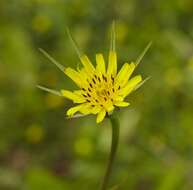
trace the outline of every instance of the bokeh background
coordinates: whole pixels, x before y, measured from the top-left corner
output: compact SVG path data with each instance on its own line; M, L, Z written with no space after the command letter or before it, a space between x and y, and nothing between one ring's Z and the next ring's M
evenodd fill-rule
M193 0L171 0L167 1L159 0L105 0L101 1L91 0L0 0L0 190L85 190L98 189L104 171L110 144L110 128L109 121L105 120L99 127L95 123L95 118L92 116L70 120L65 119L65 112L72 104L71 102L37 89L35 85L40 84L55 89L71 89L75 87L72 82L38 51L38 48L43 48L62 64L76 68L79 63L78 58L65 32L67 26L83 51L94 61L94 53L103 52L107 56L109 45L109 31L112 20L116 19L117 45L119 68L126 61L135 61L149 41L154 41L152 46L135 72L152 77L143 87L129 96L131 106L116 113L121 121L121 135L120 144L110 184L111 190L189 190L193 189L193 46Z

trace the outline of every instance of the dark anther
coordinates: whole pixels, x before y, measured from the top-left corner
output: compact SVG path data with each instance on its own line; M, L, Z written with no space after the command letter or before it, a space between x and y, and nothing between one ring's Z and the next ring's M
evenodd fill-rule
M110 95L110 93L111 92L107 91L107 94Z
M93 77L92 79L93 83L96 84L96 83Z
M97 80L97 76L95 75L94 76Z
M99 78L98 76L98 81L101 82L100 76Z
M107 78L103 75L102 74L103 79L107 82Z
M83 95L86 99L87 96L84 94Z
M91 101L87 99L86 101L88 102L92 102Z
M88 91L91 92L91 90L92 89L88 88Z
M88 93L86 94L90 97L92 96Z
M96 99L95 100L98 104L98 100Z
M104 97L104 100L107 101L107 99L108 98Z
M90 105L93 107L94 107L94 105Z
M92 89L93 87L91 83L90 82L89 84Z
M121 87L119 85L118 89L119 91Z
M114 78L112 74L111 77L113 84L114 82Z
M113 92L115 92L114 87L113 90L112 88Z
M84 91L86 91L86 89L84 88L81 89Z

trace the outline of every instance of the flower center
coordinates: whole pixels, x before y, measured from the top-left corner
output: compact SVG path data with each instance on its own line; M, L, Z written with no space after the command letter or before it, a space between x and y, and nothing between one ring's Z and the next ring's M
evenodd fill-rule
M94 75L94 77L90 80L86 80L88 81L88 85L87 88L83 88L83 96L86 98L87 102L91 102L94 105L98 104L102 105L106 102L110 100L111 101L113 101L113 97L115 92L114 87L114 79L111 75L111 78L108 79L105 75L102 75L101 77Z

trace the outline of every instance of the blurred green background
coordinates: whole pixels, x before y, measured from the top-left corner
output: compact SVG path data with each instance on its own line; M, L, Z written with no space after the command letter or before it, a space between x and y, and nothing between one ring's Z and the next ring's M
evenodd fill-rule
M193 173L193 0L187 0L129 0L105 0L101 1L91 0L0 0L0 190L89 190L98 189L104 171L110 144L110 128L109 121L105 120L99 127L95 123L95 117L91 116L72 120L65 120L65 111L72 105L70 101L44 92L36 88L37 83L56 89L74 89L73 83L38 51L38 48L43 48L62 64L76 68L79 61L75 52L65 32L66 25L70 28L71 32L83 51L94 61L94 53L103 52L107 56L109 45L109 30L112 20L116 19L117 45L119 68L126 61L134 61L142 51L149 41L153 41L153 45L135 72L152 78L143 87L129 96L131 106L118 112L121 122L121 135L120 144L110 184L113 190L193 190Z

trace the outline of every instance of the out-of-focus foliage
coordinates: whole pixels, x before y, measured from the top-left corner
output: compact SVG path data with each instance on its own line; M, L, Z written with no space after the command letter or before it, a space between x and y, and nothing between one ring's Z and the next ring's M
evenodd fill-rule
M0 190L56 190L75 189L84 190L97 189L104 172L110 141L110 127L107 119L101 126L97 126L93 117L89 117L70 120L65 120L65 110L72 104L62 98L43 92L36 88L37 83L56 89L72 89L72 82L58 70L37 49L42 48L46 50L63 65L77 67L79 61L65 32L67 25L83 51L86 52L94 61L94 53L103 52L107 54L109 46L109 27L113 19L116 19L117 43L117 48L120 67L125 61L134 61L149 41L153 41L153 45L136 71L152 78L142 88L128 97L131 104L130 108L124 109L117 113L121 122L121 138L118 154L110 184L114 189L127 190L188 190L193 189L192 177L193 173L193 0L129 0L116 1L106 0L101 1L86 0L0 0L0 7Z

